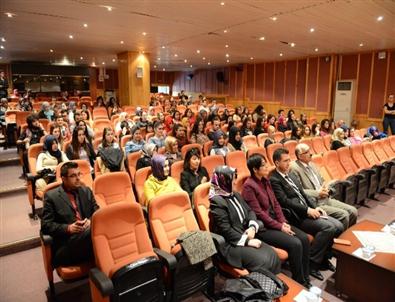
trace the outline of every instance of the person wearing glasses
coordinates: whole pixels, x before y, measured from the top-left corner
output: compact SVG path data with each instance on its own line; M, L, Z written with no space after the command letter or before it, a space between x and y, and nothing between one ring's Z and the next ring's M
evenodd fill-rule
M317 205L322 209L330 216L340 221L343 225L345 230L356 223L357 219L358 211L355 207L339 201L330 197L331 194L329 186L325 184L324 180L319 171L312 161L312 155L310 151L310 148L307 144L301 143L295 147L295 152L297 160L291 163L291 171L295 173L298 177L306 194L311 197L317 200Z
M91 238L91 218L94 212L99 208L92 193L91 189L83 185L81 181L81 173L77 163L73 162L65 162L61 168L61 172L62 184L46 193L44 197L44 205L43 214L41 222L41 232L45 235L49 235L53 237L53 265L56 267L73 265L88 261L93 259L93 252Z

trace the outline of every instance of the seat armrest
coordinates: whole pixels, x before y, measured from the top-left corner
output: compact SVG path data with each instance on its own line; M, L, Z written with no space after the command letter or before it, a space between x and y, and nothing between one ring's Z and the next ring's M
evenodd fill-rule
M34 182L37 178L37 176L36 176L31 173L27 173L26 175L27 181Z
M352 185L352 182L349 180L336 180L334 183L334 185L339 185L348 187Z
M365 179L367 177L363 174L361 173L357 173L353 175L359 180Z
M177 261L175 256L167 252L157 248L154 248L154 252L157 254L161 261L165 262L165 263L169 270L173 270L175 269L177 265Z
M376 170L372 168L367 168L369 169L362 169L360 172L369 174L370 175L376 174Z
M92 270L91 268L89 275L90 279L94 284L95 286L100 292L103 297L107 297L111 295L112 294L114 289L113 284L110 278L97 268L93 268Z
M40 230L40 237L44 244L45 245L52 245L53 241L53 237L49 235L43 234Z
M220 247L225 245L225 241L224 237L218 234L214 233L211 232L210 234L214 242L216 247Z

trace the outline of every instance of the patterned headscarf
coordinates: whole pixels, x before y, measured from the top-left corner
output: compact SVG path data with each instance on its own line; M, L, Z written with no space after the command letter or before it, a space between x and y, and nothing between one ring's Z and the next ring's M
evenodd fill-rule
M234 176L237 170L228 166L219 166L217 167L216 167L213 175L211 179L211 183L209 195L209 199L217 195L219 195L225 197L229 196L233 194L232 188L232 184Z
M152 157L151 161L152 169L152 173L154 177L161 181L166 179L167 177L164 173L164 169L166 158L164 155L160 154L156 154Z

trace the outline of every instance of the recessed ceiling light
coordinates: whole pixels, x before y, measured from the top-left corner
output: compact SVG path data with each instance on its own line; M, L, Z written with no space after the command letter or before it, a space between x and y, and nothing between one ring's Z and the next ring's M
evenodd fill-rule
M174 54L174 57L178 57L178 54Z
M163 49L165 49L165 46L160 47Z
M10 12L6 12L5 15L7 15L7 17L11 18L17 15L15 14Z
M312 33L316 30L314 28L310 28L309 32L310 30L310 33Z
M264 38L263 36L258 39L261 41L265 40L265 36Z
M283 53L278 54L282 57L283 55Z
M225 33L227 33L229 31L226 29L222 31Z
M184 59L184 62L187 63L188 62L187 59Z
M231 61L228 59L225 61L228 63Z
M365 44L361 43L360 42L359 47L363 47L364 45Z
M124 41L120 41L120 44L124 44Z
M211 65L211 63L209 62L206 64Z
M379 21L379 22L383 20L385 18L383 16L379 16L378 18L377 16L377 21Z
M6 40L3 36L1 39L2 42L6 42Z
M4 49L6 48L2 45L0 45L1 50L2 49Z
M99 5L100 7L108 9L106 10L108 11L112 11L113 9L113 7L104 5Z
M154 65L154 68L157 68L157 65Z
M52 49L48 50L52 53L55 51Z
M82 25L86 28L89 26L87 25L89 24L85 23Z
M296 44L292 42L290 44L291 47L295 47Z
M142 32L142 35L145 36L148 34L146 32Z
M223 6L225 5L225 2L221 2L220 5Z
M226 43L225 48L228 48L230 46L227 44Z
M156 59L159 61L162 59L159 57Z
M197 52L195 53L198 53L199 55L200 51L199 49L195 51Z
M115 62L117 60L114 58L113 57L112 62Z
M102 62L102 65L105 65L105 62Z
M228 58L229 56L229 54L224 55Z
M81 60L85 59L81 56L80 59Z
M95 62L92 62L92 66L95 67L96 66Z
M194 67L192 66L194 65L190 65L190 68Z
M317 51L320 49L316 48L314 50L315 52L319 52Z
M277 21L275 20L279 19L275 16L273 16L269 18L273 21Z
M254 60L254 57L250 57L250 60Z
M73 39L74 38L73 35L69 35L69 39Z
M164 68L161 70L166 71L166 69Z
M206 60L206 58L204 57L201 59Z

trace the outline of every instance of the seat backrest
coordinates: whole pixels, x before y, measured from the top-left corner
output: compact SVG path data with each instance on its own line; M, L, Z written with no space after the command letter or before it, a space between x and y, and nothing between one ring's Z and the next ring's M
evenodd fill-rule
M106 108L104 107L96 107L95 109L94 107L92 114L94 119L95 119L103 117L107 117L108 119L108 113Z
M274 139L278 144L284 137L284 133L280 131L278 131L274 133Z
M130 135L124 135L121 139L121 148L124 148L126 144L132 137L132 135L128 134Z
M331 135L325 135L323 138L324 145L327 150L331 150L331 142L332 138Z
M292 132L291 130L286 130L284 133L284 137L287 138L291 138Z
M369 163L371 166L380 164L380 162L375 153L373 149L373 144L368 142L362 144L362 151L366 159Z
M393 150L395 151L395 135L390 135L392 136L389 136L390 145Z
M316 154L312 156L312 162L316 165L319 170L321 175L324 179L325 181L329 181L332 180L332 179L327 170L327 169L324 164L323 156L320 154Z
M100 207L108 206L120 202L136 202L129 176L126 172L113 172L111 173L107 173L96 177L93 183L93 192L95 196L96 201Z
M181 176L182 170L183 172L183 168L184 162L182 161L176 161L171 165L170 172L170 176L174 178L179 184L180 182Z
M247 156L247 158L251 157L254 154L260 154L264 157L266 162L268 162L266 150L264 147L258 146L259 147L255 147L248 149Z
M388 157L389 158L391 159L395 157L395 152L391 147L389 138L385 138L380 140L382 142L382 146L384 150Z
M329 151L327 151L323 156L324 163L327 168L327 170L332 179L338 179L340 180L345 178L346 173L344 169L341 165L339 161L337 152L333 150Z
M110 121L107 119L98 119L94 121L93 126L94 130L97 131L102 131L107 127L112 128L112 126L111 121Z
M235 181L234 182L233 186L233 190L241 194L242 194L243 188L243 186L245 182L250 175L251 174L245 174L240 176L238 175Z
M247 162L245 154L243 151L236 151L232 152L228 152L225 158L226 165L237 169L237 173L239 176L244 175L249 175L250 173L247 166Z
M355 164L357 165L359 169L366 169L371 167L370 163L367 160L362 150L362 144L357 144L359 145L352 145L350 148L351 155L353 159Z
M313 137L312 140L312 145L315 152L315 154L322 154L326 152L327 150L324 144L323 138L319 136L320 137Z
M100 138L95 138L93 142L93 147L96 153L97 151L99 146L102 142L102 137L98 137Z
M85 186L89 187L91 190L93 187L93 179L90 170L90 163L84 160L72 160L72 161L77 163L81 173L81 180ZM56 180L58 181L62 181L60 172L61 168L64 163L61 163L57 166L56 171Z
M264 147L265 140L267 139L268 135L268 133L262 133L258 135L257 138L257 142L259 146Z
M380 140L375 140L371 142L374 153L381 163L382 162L383 162L389 159L389 158L386 152L385 151L383 142Z
M95 212L92 218L92 226L91 231L93 248L97 266L103 273L111 278L115 272L124 266L142 258L152 256L156 257L151 244L145 222L142 209L140 205L136 203L118 203L108 207L102 208Z
M71 143L71 140L66 140L68 141L64 141L63 144L62 151L65 152L66 152L66 151L68 147Z
M30 111L17 111L16 114L16 121L17 127L21 127L25 122L26 124L26 119L28 115L32 114L32 112Z
M172 248L172 247L176 242L177 237L182 233L188 231L194 231L199 230L199 227L193 213L188 194L185 192L175 192L158 196L151 200L148 207L149 213L149 221L153 237L154 245L165 251L174 254L181 250L178 244Z
M194 148L198 148L202 158L203 154L203 150L202 145L198 144L186 144L188 145L184 145L181 149L181 154L183 159L184 159L186 154L190 149Z
M359 170L358 166L355 163L352 158L350 148L348 147L342 147L336 150L336 151L338 154L338 158L341 164L347 173L357 173Z
M196 187L193 193L193 201L196 214L198 222L200 229L205 231L209 231L209 217L210 205L209 196L210 186L211 186L210 182L206 182L206 183L200 185Z
M135 188L137 195L138 202L143 205L145 205L144 185L145 182L149 176L152 172L151 167L145 167L136 171L134 181Z
M225 165L225 161L223 156L219 155L212 155L204 157L201 160L201 166L206 168L210 178L211 178L214 171L217 166L221 166Z
M289 151L289 155L292 161L293 160L297 160L296 154L295 153L295 149L298 143L298 142L294 140L289 140L291 141L286 141L284 144L284 148L288 150Z
M257 139L255 135L247 135L242 138L243 145L248 149L258 146Z
M283 145L279 143L275 143L267 146L266 150L267 156L267 158L271 165L274 166L273 155L275 150L276 150L283 147Z
M131 181L134 183L134 177L135 177L137 161L141 158L142 151L138 151L136 152L128 153L127 158L128 169Z
M213 144L213 141L209 140L211 141L206 141L208 142L204 143L203 148L203 152L204 156L209 156L209 154Z
M309 146L310 150L312 154L315 154L315 150L314 150L312 142L312 138L304 138L300 140L299 143L303 143Z
M28 155L29 171L34 175L36 175L36 168L38 155L43 151L43 144L41 143L37 143L39 144L34 144L29 146L28 151Z

